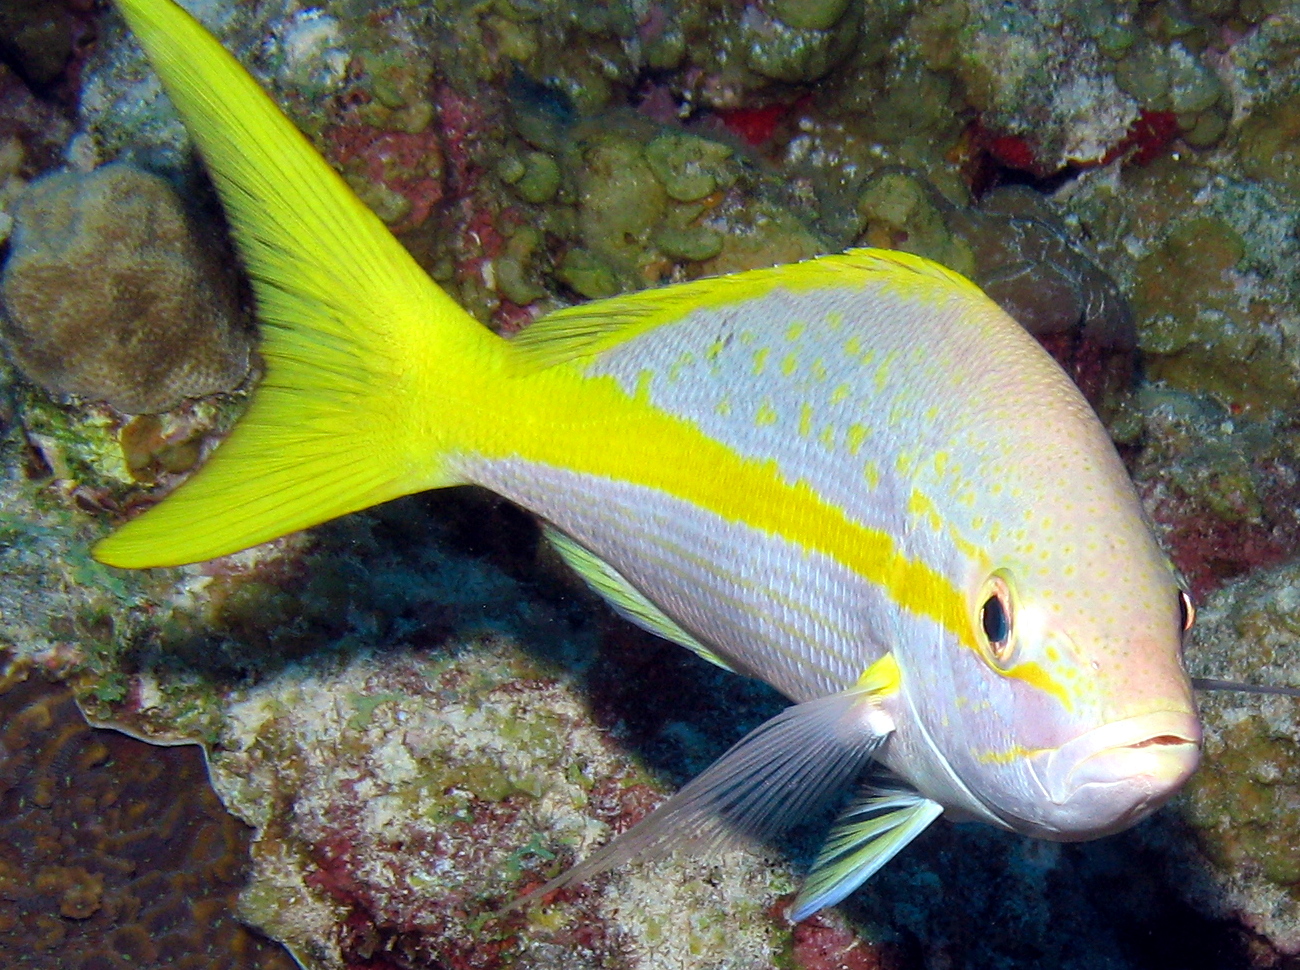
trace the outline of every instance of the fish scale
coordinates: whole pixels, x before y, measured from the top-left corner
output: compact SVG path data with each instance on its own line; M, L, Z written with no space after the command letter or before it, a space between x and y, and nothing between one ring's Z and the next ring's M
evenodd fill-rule
M203 468L163 501L94 547L101 562L133 568L207 560L413 491L471 483L489 486L543 517L559 553L625 617L735 671L761 677L797 702L746 737L640 823L541 888L542 894L645 854L709 848L737 835L768 839L835 799L850 796L790 913L799 920L849 894L942 813L1064 842L1106 835L1142 819L1173 794L1198 764L1200 730L1180 652L1191 603L1152 535L1119 458L1087 403L1046 353L967 279L907 253L862 250L593 302L553 313L508 342L482 328L431 281L228 53L171 0L117 0L211 170L257 299L266 374L245 415Z
M868 591L849 569L827 557L806 554L779 536L766 535L746 525L721 521L717 516L652 489L515 461L476 464L469 470L475 480L539 513L613 566L681 626L710 645L733 668L765 680L793 699L804 700L850 687L881 652L882 631L871 629L870 619L880 612L860 608ZM798 595L810 583L823 592L816 600ZM753 650L755 643L763 643L767 650Z

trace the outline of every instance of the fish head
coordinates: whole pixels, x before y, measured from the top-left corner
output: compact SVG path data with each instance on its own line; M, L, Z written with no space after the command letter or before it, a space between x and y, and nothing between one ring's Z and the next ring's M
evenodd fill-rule
M978 818L1019 832L1061 841L1085 840L1119 831L1147 816L1174 794L1198 766L1201 730L1181 649L1193 618L1192 602L1146 522L1131 482L1099 430L1095 448L1051 455L1007 490L1021 497L998 510L1007 524L994 539L971 540L953 572L952 614L925 634L922 650L900 657L907 704L896 752L888 760L956 816Z

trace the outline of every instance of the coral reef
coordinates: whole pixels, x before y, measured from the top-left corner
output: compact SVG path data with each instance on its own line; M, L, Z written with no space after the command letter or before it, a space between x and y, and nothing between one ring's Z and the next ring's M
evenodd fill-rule
M1101 409L1178 566L1207 605L1189 655L1199 674L1292 683L1287 645L1300 527L1297 330L1300 107L1300 17L1275 0L1036 3L779 0L686 3L296 4L205 3L198 10L433 276L486 324L510 333L555 306L654 284L790 260L862 242L919 251L973 276L1038 335ZM112 519L156 498L191 469L231 412L208 402L126 420L103 407L64 408L18 385L0 446L0 638L73 684L85 708L156 740L202 739L223 798L256 829L251 876L238 910L314 967L889 967L1265 967L1296 951L1292 702L1210 695L1206 767L1183 800L1137 830L1097 844L1057 847L975 827L938 825L845 904L796 928L782 914L812 843L800 836L707 862L677 858L632 867L506 915L499 908L641 814L780 704L767 692L617 623L554 564L524 516L480 493L413 498L205 566L127 575L96 566L85 547ZM39 173L133 158L161 172L188 171L188 139L120 23L106 15L95 52L60 69L82 85L78 132L0 65L0 236ZM80 254L67 267L97 266L103 254Z
M1293 698L1212 691L1201 699L1201 711L1205 724L1205 768L1194 777L1181 801L1184 814L1195 827L1198 847L1211 862L1216 876L1216 892L1191 893L1194 903L1208 910L1237 918L1285 954L1300 954L1300 849L1294 836L1300 824L1300 709ZM1189 652L1189 667L1201 677L1300 687L1300 657L1295 649L1300 612L1300 566L1293 562L1271 570L1263 570L1209 598L1201 611L1198 636Z
M287 970L294 965L283 949L253 934L232 918L235 898L248 870L249 830L224 811L207 781L202 753L195 745L161 748L87 725L66 688L50 685L30 666L5 663L0 680L0 745L6 754L0 766L0 950L9 966L71 970L79 968L174 967Z
M15 209L10 251L0 282L4 336L9 353L27 377L52 392L106 401L119 410L132 413L166 411L188 398L234 389L248 372L251 336L241 316L236 287L214 244L198 234L165 180L122 163L84 175L74 172L50 175L30 186Z
M1294 512L1300 501L1300 445L1293 417L1236 414L1212 399L1200 398L1178 391L1147 386L1140 391L1135 406L1143 413L1147 444L1135 460L1134 471L1151 514L1175 562L1198 598L1231 580L1289 559L1300 546L1300 524Z

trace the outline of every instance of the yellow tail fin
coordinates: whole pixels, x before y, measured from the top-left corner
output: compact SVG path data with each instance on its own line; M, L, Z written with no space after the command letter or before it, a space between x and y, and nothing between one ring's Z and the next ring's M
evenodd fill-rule
M267 371L247 414L205 467L164 502L98 544L93 552L104 563L128 567L181 564L222 555L400 495L457 481L442 459L449 447L436 399L470 402L483 399L473 382L485 379L505 343L480 326L435 285L242 68L199 23L169 0L117 0L119 8L150 58L199 147L223 201L257 299Z

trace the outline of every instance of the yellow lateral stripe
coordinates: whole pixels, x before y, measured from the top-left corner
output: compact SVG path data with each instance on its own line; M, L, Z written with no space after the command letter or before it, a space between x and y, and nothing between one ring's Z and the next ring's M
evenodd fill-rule
M453 437L480 445L473 452L486 459L514 458L655 489L733 521L781 537L802 549L827 555L883 590L900 608L935 621L967 648L985 655L976 639L964 594L931 566L901 554L890 534L851 520L842 509L822 499L805 481L787 482L773 459L750 459L703 433L692 423L649 405L647 385L630 396L613 376L586 374L580 361L502 380L496 402L506 413L527 414L527 420L505 421L484 410L456 413L463 423ZM1069 707L1069 694L1038 664L1023 664L1006 670L990 664L992 670L1050 693Z
M573 365L541 371L502 389L505 396L512 389L533 411L527 422L497 422L483 412L457 415L479 427L463 429L461 440L482 442L474 451L486 458L515 458L656 489L722 517L783 538L801 548L829 556L884 590L900 607L939 622L968 647L976 649L963 595L946 578L925 563L902 556L889 534L853 521L839 508L823 500L805 481L787 482L774 461L748 458L701 432L696 426L628 395L613 376L585 376Z

